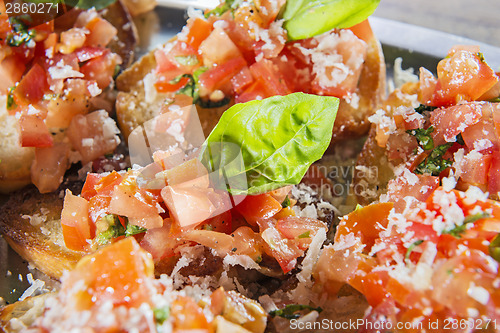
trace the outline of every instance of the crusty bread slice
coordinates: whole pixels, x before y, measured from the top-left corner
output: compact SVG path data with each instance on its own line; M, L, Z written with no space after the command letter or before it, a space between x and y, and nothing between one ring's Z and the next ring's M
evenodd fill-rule
M0 232L11 247L30 263L49 276L57 279L61 277L64 270L70 270L85 253L71 250L66 247L63 240L60 219L63 202L62 194L67 187L75 194L80 193L82 186L81 182L65 182L55 193L42 194L33 186L27 188L12 194L2 208L2 214L0 214Z
M13 333L21 332L35 322L35 319L42 315L45 307L45 300L55 293L46 293L38 296L30 297L22 301L15 302L0 309L0 332Z

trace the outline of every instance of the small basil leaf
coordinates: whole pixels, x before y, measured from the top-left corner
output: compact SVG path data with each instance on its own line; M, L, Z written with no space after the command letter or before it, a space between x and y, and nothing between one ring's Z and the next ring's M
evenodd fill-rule
M219 122L206 140L200 151L200 159L208 170L223 172L226 179L232 180L239 179L229 189L232 194L257 194L267 192L286 185L298 184L312 163L321 158L330 143L333 126L340 101L335 97L319 96L300 93L285 95L235 105L223 113ZM242 164L233 162L241 152Z
M287 195L284 200L281 204L282 208L285 208L290 206L291 204L291 202L289 196Z
M355 25L363 21L373 13L381 0L313 0L309 1L305 0L288 0L283 16L285 20L284 27L287 30L289 39L293 40L304 39L312 37L334 29L347 28Z
M89 9L94 7L96 10L100 10L105 8L113 4L117 0L81 0L77 3L76 7L82 9Z
M405 259L407 260L409 259L411 254L415 248L423 243L423 240L418 240L414 242L409 246L405 255Z
M454 227L454 228L444 231L443 234L449 234L457 238L461 238L463 233L467 230L467 225L471 223L473 223L483 218L491 217L488 213L484 212L479 212L479 213L465 217L463 224Z

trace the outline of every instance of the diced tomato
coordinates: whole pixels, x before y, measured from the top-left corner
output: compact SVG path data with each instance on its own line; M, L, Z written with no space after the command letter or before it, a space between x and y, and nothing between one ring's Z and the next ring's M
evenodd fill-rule
M87 248L89 244L86 240L90 240L94 236L91 232L91 224L89 218L89 206L88 201L81 197L73 195L70 190L66 190L63 209L61 215L61 221L62 229L65 245L70 249L79 251L83 251Z
M0 93L6 94L8 89L12 87L21 80L23 74L26 68L26 66L20 58L14 55L12 55L4 58L0 63L0 74L2 78L0 85Z
M88 211L90 219L94 225L104 216L109 214L109 207L111 200L111 196L100 194L92 196L89 200L89 206Z
M480 58L479 54L461 50L452 50L448 57L440 61L437 68L438 78L438 82L431 101L431 105L436 106L447 106L456 104L461 101L475 101L495 85L499 79L491 68Z
M236 94L238 94L242 92L245 88L253 82L253 78L251 73L249 69L245 65L245 67L241 68L243 69L231 79L231 83L234 90Z
M479 122L466 128L462 133L462 137L466 145L469 150L475 150L479 151L483 154L490 153L495 150L498 150L499 144L493 116L491 112L490 104L487 104L482 107L482 117Z
M173 92L177 91L185 86L189 81L188 77L181 77L177 83L171 82L179 75L173 75L176 74L182 75L181 70L176 70L178 71L163 74L159 74L158 78L154 84L157 91L163 93L169 92Z
M139 188L136 182L136 175L129 173L125 179L120 184L115 187L109 209L110 213L122 216L125 216L129 218L129 223L143 227L147 229L162 227L163 221L159 214L162 210L158 205L160 198L159 191L152 191Z
M208 230L212 230L217 232L229 234L232 230L232 215L230 211L226 211L226 212L210 218L203 222L200 226L203 229Z
M161 191L161 195L172 217L181 227L185 227L201 223L213 215L217 208L213 205L208 196L210 189L193 186L173 185L175 186L166 186Z
M203 62L205 66L210 66L215 65L219 66L233 59L238 58L242 58L242 55L240 51L223 29L219 28L215 28L205 40L204 40L199 47L199 51L201 52L203 58Z
M469 184L477 186L479 185L483 185L488 183L488 172L490 169L491 163L493 156L492 154L483 155L481 154L467 154L463 159L461 165L461 172L460 176L462 180Z
M90 80L96 81L100 89L105 89L111 84L117 65L121 64L121 58L116 54L112 53L108 51L104 55L88 60L80 69L81 73L85 74L85 79Z
M14 93L18 99L23 101L27 104L33 104L38 102L42 99L47 87L47 79L45 70L38 64L36 62L21 80L16 88L15 87Z
M437 80L431 72L423 67L421 67L419 71L419 84L420 94L419 98L423 103L427 105L431 105L434 92L437 84Z
M236 206L236 210L244 217L247 222L253 225L260 219L266 219L272 217L282 209L281 203L276 200L268 193L257 195L252 195L246 196L244 200L240 204Z
M292 270L295 266L297 262L297 258L303 255L304 252L298 246L295 242L288 239L283 236L275 227L271 225L263 230L261 232L261 236L267 246L264 247L267 254L275 258L279 264L285 274Z
M500 191L500 152L497 151L492 154L491 162L490 167L488 173L488 192L493 195L500 197L499 193Z
M292 92L290 90L287 86L285 81L273 63L270 60L264 59L262 61L256 62L249 67L250 71L252 75L256 80L260 80L266 83L265 88L268 96L282 95L286 95Z
M184 331L209 332L211 331L211 327L209 325L201 307L196 304L192 299L185 296L178 296L172 303L170 308L171 314L173 318L173 326L174 330L179 332Z
M118 31L111 23L104 19L96 15L91 21L86 24L86 28L91 32L87 35L85 44L88 46L92 46L103 47L107 46L112 39L116 36Z
M4 2L2 0L0 3L0 34L5 34L11 31L11 27L8 14L7 14Z
M262 80L257 80L244 90L244 92L235 96L235 102L238 103L243 103L254 100L259 100L263 99L267 97L272 97L267 93L266 88L266 83Z
M123 180L123 176L116 171L112 171L112 172L106 175L94 173L88 173L86 179L85 183L82 189L81 196L88 200L93 196L99 194L107 196L111 196L114 190L115 186L119 184Z
M487 106L486 104L480 103L468 103L454 106L447 108L441 108L433 111L430 118L431 123L435 130L431 134L433 138L435 146L443 144L446 142L454 142L457 135L461 133L464 129L479 122L482 116L482 108Z
M154 265L150 255L138 245L134 237L127 237L83 258L69 275L62 288L62 292L73 294L77 302L82 299L87 301L82 304L78 304L81 310L89 310L94 304L99 305L109 302L116 306L138 307L142 304L150 302L151 291L153 286L149 285L154 276ZM83 297L82 293L87 294L87 297Z
M165 258L174 256L176 247L183 243L182 241L172 235L172 226L174 222L169 218L163 220L163 226L160 228L149 229L145 234L140 243L141 247L147 251L152 255L155 262Z
M20 127L21 133L21 147L51 147L53 144L53 139L44 121L40 116L34 115L22 115L19 120Z
M35 153L35 159L31 167L31 178L33 183L41 193L48 193L56 190L62 182L64 174L67 169L68 163L69 146L65 143L54 143L53 146L45 148L36 148Z
M290 216L279 220L276 224L276 229L285 237L290 240L294 240L298 247L302 250L306 250L309 246L313 238L320 229L324 229L326 234L328 228L324 222L315 219L309 218L305 218L293 216Z
M247 65L245 60L241 57L236 57L225 62L201 74L199 78L200 90L200 96L208 96L212 92L222 87L226 84L230 82L231 78L238 73L241 69Z
M439 177L428 175L414 175L418 180L414 183L409 183L409 180L403 176L390 181L388 187L388 195L390 200L394 202L394 207L397 212L402 212L408 204L404 199L408 196L412 197L419 201L425 201L434 191L439 185Z
M92 47L86 46L88 47L82 47L74 51L78 59L78 61L82 63L92 59L97 58L109 52L107 49L100 47Z
M375 38L373 31L371 27L368 18L360 23L357 24L349 28L348 29L352 31L356 36L367 43Z
M188 20L187 26L189 30L184 41L188 44L196 50L197 50L202 42L209 36L213 29L212 24L205 20L200 18L196 18Z
M73 146L82 156L82 163L85 164L103 155L113 152L120 142L118 135L119 131L113 119L109 117L107 111L99 110L86 115L76 115L72 120L67 130L66 134Z
M374 204L361 208L359 208L349 214L341 220L337 228L337 231L335 235L335 241L341 241L341 238L345 237L350 234L360 237L363 244L366 244L366 250L369 252L375 241L379 237L379 233L387 226L387 220L389 213L393 208L394 204L390 202ZM377 223L373 223L373 221L377 221Z

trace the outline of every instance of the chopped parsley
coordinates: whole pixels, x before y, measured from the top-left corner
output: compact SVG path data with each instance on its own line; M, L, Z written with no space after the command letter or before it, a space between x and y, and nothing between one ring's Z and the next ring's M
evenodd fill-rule
M485 63L485 59L483 53L481 52L476 53L477 56L481 62Z
M454 143L445 143L447 144L440 145L434 148L431 152L429 156L416 167L415 173L420 174L430 174L434 176L439 176L440 173L449 167L453 164L451 160L444 159L443 156Z
M298 236L299 239L308 238L310 238L310 232L309 230L303 233Z
M102 218L102 222L108 225L108 227L105 231L101 232L96 236L95 241L97 244L102 245L108 243L112 239L123 236L127 237L142 233L147 231L147 229L128 223L128 219L125 218L127 227L123 227L122 223L119 216L111 214L108 214Z
M209 69L206 67L200 67L191 74L183 74L178 76L169 82L172 84L176 84L184 77L188 78L189 80L184 87L180 88L177 92L177 94L184 94L193 97L193 103L195 104L199 102L199 91L198 86L199 76L203 73Z
M483 218L486 218L490 216L487 212L481 212L476 214L467 216L464 220L462 225L455 226L454 228L444 231L443 234L449 234L457 238L461 238L462 234L467 230L467 225L471 223L473 223Z
M6 38L7 45L14 47L18 47L24 44L27 44L34 39L36 33L34 29L29 29L20 19L12 18L10 19L13 32L9 33Z
M243 0L227 0L222 4L220 5L214 9L209 11L205 13L205 18L207 18L214 15L216 16L220 16L228 11L231 11L238 8Z
M169 306L164 306L166 307L159 308L155 308L153 311L154 316L157 323L161 325L162 324L169 318L170 314L170 310Z
M285 208L290 206L291 204L290 200L288 196L289 195L287 195L284 200L281 204L282 208Z
M409 259L411 254L416 247L420 245L425 241L422 240L418 240L414 242L409 246L405 255L405 259L407 260Z
M420 146L425 150L430 150L434 148L434 142L432 137L431 134L434 130L433 126L428 127L430 128L424 129L415 129L407 130L406 132L416 138Z
M320 307L315 308L308 305L292 304L288 304L290 305L286 305L283 309L274 310L269 313L272 316L270 317L274 317L278 316L287 319L296 319L300 317L301 315L300 313L296 313L304 310L317 311L318 313L322 312L322 308Z
M422 114L424 113L422 112L430 112L434 111L437 107L424 105L425 104L421 104L416 108L414 109L417 113Z
M500 233L496 235L490 243L489 248L489 252L491 257L497 261L500 262Z
M15 89L15 85L14 87L9 88L7 96L7 109L10 110L11 110L18 106L17 105L15 102L14 95L13 93Z

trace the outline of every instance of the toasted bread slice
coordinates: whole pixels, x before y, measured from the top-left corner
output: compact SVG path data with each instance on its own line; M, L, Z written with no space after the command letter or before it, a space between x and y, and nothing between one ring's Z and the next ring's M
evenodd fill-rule
M22 331L33 324L36 318L42 315L45 307L45 300L54 293L46 293L38 296L30 297L22 301L15 302L0 309L0 332L13 333Z
M68 187L73 193L80 193L83 184L77 181L64 183L57 192L46 194L42 194L33 186L14 193L3 207L0 217L0 232L11 247L25 259L50 277L60 278L64 270L70 270L85 253L71 250L64 245L60 220L63 203L63 198L60 194Z

